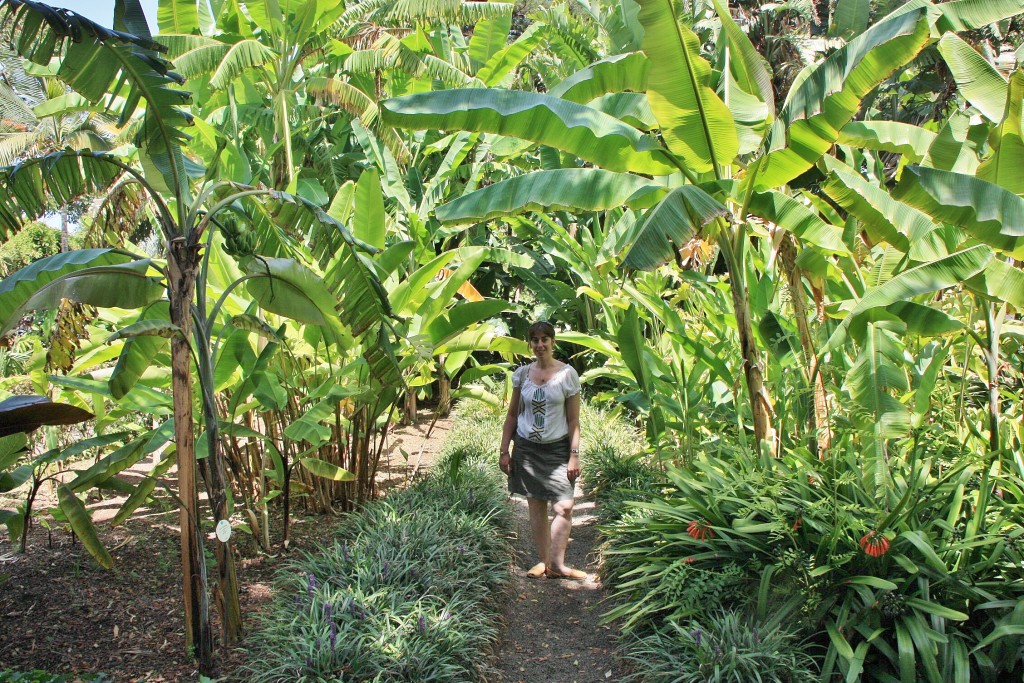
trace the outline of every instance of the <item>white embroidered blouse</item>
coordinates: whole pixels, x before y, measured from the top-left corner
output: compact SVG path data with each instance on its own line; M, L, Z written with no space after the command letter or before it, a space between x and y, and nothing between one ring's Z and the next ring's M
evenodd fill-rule
M512 379L513 387L520 389L520 400L516 434L533 442L546 443L558 440L568 435L568 427L565 411L565 403L566 399L580 392L580 379L574 368L567 364L541 385L535 384L530 377L530 369L533 364L528 364L515 370Z

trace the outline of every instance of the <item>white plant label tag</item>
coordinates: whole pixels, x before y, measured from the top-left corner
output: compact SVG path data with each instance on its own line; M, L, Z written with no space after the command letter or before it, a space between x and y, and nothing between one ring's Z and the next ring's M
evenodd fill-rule
M221 542L225 543L230 539L232 531L230 523L227 520L221 519L216 526L216 536Z

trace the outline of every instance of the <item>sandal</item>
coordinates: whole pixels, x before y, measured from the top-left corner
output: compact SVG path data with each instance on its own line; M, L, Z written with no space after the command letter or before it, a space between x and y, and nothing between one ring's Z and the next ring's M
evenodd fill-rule
M538 578L542 576L546 573L546 565L542 562L535 565L525 573L528 578Z
M581 581L587 579L587 574L581 570L575 569L571 569L566 573L559 573L545 569L544 573L547 578L556 579L561 579L577 581Z

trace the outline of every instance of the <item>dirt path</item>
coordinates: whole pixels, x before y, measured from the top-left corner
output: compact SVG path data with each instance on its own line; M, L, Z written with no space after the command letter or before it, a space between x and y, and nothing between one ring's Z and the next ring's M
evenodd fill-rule
M516 500L517 548L513 590L503 634L499 642L496 666L502 683L599 683L619 681L624 673L614 657L614 627L599 624L600 616L608 607L600 603L607 595L595 578L598 535L593 514L594 502L578 497L574 512L573 530L567 553L567 564L587 571L590 577L584 582L526 578L526 570L535 563L526 502Z

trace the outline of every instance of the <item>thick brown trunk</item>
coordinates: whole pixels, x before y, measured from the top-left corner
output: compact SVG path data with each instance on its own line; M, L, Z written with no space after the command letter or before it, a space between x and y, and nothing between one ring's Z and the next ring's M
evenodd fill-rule
M180 239L172 242L169 248L168 269L170 312L171 322L182 330L183 335L171 339L172 383L180 513L181 544L186 650L196 656L204 673L212 672L213 665L213 642L209 616L209 599L207 590L205 561L199 525L195 451L193 427L191 367L191 357L188 339L191 328L190 308L194 292L198 252Z
M218 580L217 590L215 595L221 620L221 632L223 644L227 646L238 641L242 634L242 621L239 598L239 591L230 536L225 543L218 539L214 541ZM227 488L227 480L224 462L224 456L219 446L219 435L217 427L216 415L205 415L208 438L208 457L201 461L203 474L216 524L228 519Z
M764 377L759 354L753 333L748 293L742 251L745 247L745 230L732 235L738 238L735 242L730 240L728 235L722 235L719 242L725 256L730 275L729 282L740 345L745 381L750 400L754 434L758 452L766 442L771 453L777 453L776 439L771 427L771 418L772 408L764 384Z
M828 418L827 397L821 373L813 373L816 354L808 320L806 294L799 270L796 264L796 250L794 238L790 235L784 235L779 247L779 258L785 270L803 355L803 368L806 380L811 383L813 374L813 392L815 437L819 459L825 459L831 444L832 433Z

